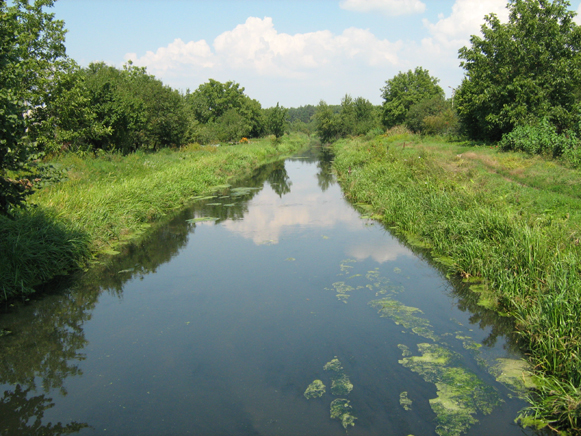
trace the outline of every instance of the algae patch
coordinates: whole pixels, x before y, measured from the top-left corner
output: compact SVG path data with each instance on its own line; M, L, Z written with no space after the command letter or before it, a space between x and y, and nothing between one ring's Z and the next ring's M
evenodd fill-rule
M321 380L315 380L308 386L304 394L305 398L309 399L314 398L318 398L325 394L326 390L326 387Z
M417 335L437 342L440 338L433 332L432 327L427 319L418 316L415 314L424 314L420 309L404 305L398 301L390 298L383 298L383 299L371 301L369 304L373 307L379 309L378 312L381 316L389 318L398 325L410 330Z
M408 398L408 393L405 391L400 393L400 404L404 409L404 410L408 411L412 410L411 405L412 407L412 400Z
M352 406L350 406L350 401L345 399L335 399L330 406L330 413L331 419L339 419L346 430L349 426L354 426L354 422L357 418L352 414Z
M347 300L350 296L350 292L354 290L354 288L348 285L343 282L336 282L332 284L334 291L335 289L337 299L342 302L347 303ZM328 289L330 288L325 288Z
M523 397L527 390L536 387L529 364L523 360L510 359L506 358L498 358L495 365L490 368L490 373L495 377L497 381L515 392L521 397Z
M488 415L502 401L494 388L485 384L475 374L460 366L461 356L445 347L435 344L422 343L417 345L422 356L404 357L399 363L420 375L426 382L434 383L437 389L437 397L429 400L430 405L436 416L436 433L441 436L455 436L461 434L478 421L474 416L479 411Z

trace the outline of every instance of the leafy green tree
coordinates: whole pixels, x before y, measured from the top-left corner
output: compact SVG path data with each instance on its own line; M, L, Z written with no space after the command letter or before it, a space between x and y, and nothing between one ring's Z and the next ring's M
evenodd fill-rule
M466 76L455 97L458 111L463 126L469 136L476 139L497 140L520 124L535 123L546 116L561 131L578 123L579 86L581 82L581 30L573 21L575 13L569 9L569 2L562 0L509 0L509 21L503 25L494 13L485 17L486 22L481 28L483 36L471 36L471 47L463 47L459 53Z
M416 133L423 132L425 127L424 120L430 116L437 116L452 107L443 97L438 96L433 98L423 100L415 104L410 108L406 117L405 124L410 130Z
M361 135L366 133L372 129L378 126L375 109L372 103L362 97L358 97L354 100L350 95L346 95L342 100L341 105L341 110L339 115L341 132L341 136L354 135Z
M224 83L211 79L206 83L202 84L192 93L187 93L186 98L187 106L193 115L190 125L190 134L193 140L201 139L204 143L210 139L219 139L238 140L243 137L256 137L261 136L264 130L264 120L260 103L244 94L244 88L232 81ZM233 118L239 118L236 122ZM239 126L234 129L234 125Z
M54 19L54 14L46 13L43 8L53 6L53 0L36 0L32 4L27 0L14 0L9 7L5 1L0 1L0 197L0 213L7 214L11 208L22 204L27 193L30 193L30 181L19 178L27 168L31 155L34 151L34 145L26 136L26 128L38 122L36 109L44 104L45 91L50 85L55 74L61 71L66 60L64 41L65 30L63 22Z
M423 100L438 97L444 98L444 91L438 84L439 80L437 78L430 76L429 71L417 66L414 71L410 70L405 73L401 72L386 82L386 86L382 88L382 96L384 100L383 107L382 121L385 127L390 128L397 125L404 124L409 110L415 104Z
M328 143L338 138L341 133L341 129L339 115L335 113L332 106L329 106L325 101L321 100L317 107L313 118L315 122L315 128L321 142Z
M274 107L266 109L266 130L268 134L274 135L277 139L283 136L287 127L287 117L288 109L281 107L277 101L277 105Z

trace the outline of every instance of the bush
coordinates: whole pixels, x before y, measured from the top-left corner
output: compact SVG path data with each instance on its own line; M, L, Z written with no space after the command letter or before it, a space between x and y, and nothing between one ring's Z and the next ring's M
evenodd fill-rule
M499 144L504 151L523 151L532 155L536 154L547 155L554 157L562 156L572 163L578 161L581 154L579 150L580 142L576 135L572 132L567 132L563 134L558 134L555 126L546 119L544 119L537 125L524 125L515 127L512 131L504 135Z

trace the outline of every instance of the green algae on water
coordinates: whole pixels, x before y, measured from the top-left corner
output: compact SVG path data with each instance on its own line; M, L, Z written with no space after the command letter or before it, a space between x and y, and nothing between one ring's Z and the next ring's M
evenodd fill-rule
M415 315L418 314L424 314L420 309L404 305L398 301L388 298L383 298L383 299L371 301L369 304L373 307L379 309L378 312L381 316L389 318L397 324L400 325L418 335L427 339L431 339L435 342L439 340L439 337L433 332L432 327L427 319Z
M412 355L411 351L408 349L410 348L403 344L398 344L398 347L402 352L403 357L407 357Z
M332 378L331 393L336 396L343 396L347 395L351 392L353 388L353 384L350 382L349 377L343 373L335 377Z
M321 380L314 380L307 388L305 392L304 393L305 398L309 399L314 398L318 398L322 396L326 391L326 387Z
M339 419L346 430L349 426L354 426L354 422L357 418L353 415L352 406L350 406L350 401L345 399L335 399L330 406L330 413L331 419Z
M324 365L323 369L326 371L333 371L338 373L343 371L343 369L341 365L341 363L337 357L335 356L336 357L329 362Z
M342 365L339 359L336 357L323 366L324 371L330 371L334 374L331 375L332 382L331 389L331 393L336 396L344 396L349 394L353 390L353 385L350 381L349 377L345 373L343 369Z
M499 395L495 389L481 381L475 374L460 366L461 356L445 347L435 344L422 343L417 345L422 356L406 357L399 361L403 366L420 375L426 382L434 383L437 389L437 397L429 400L430 405L436 416L436 433L441 436L454 436L462 434L472 425L479 421L473 416L479 411L485 414L491 413L493 409L501 403Z
M407 391L405 391L400 393L400 404L404 409L404 410L408 411L412 410L411 405L412 407L412 400L408 398L408 394Z
M535 385L530 365L526 361L522 360L503 358L496 359L497 363L489 369L490 373L495 377L497 381L517 393L519 397L523 397L528 389L536 388Z
M342 302L347 303L347 300L350 296L350 292L354 290L354 288L350 286L345 284L345 282L336 282L332 285L337 294L336 295L337 299Z

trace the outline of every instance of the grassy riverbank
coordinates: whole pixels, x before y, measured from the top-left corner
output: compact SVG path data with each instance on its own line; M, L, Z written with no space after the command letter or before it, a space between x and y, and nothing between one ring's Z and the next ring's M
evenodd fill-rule
M218 147L190 146L178 151L166 149L156 153L137 152L126 156L118 154L81 158L73 154L63 156L54 162L66 170L69 179L39 190L28 201L36 206L18 213L15 220L0 216L0 249L7 257L0 262L0 300L32 292L35 286L85 265L95 256L102 254L115 254L119 246L142 237L154 223L162 221L199 197L211 193L216 186L226 184L230 179L248 176L254 168L273 160L293 154L308 144L307 136L294 135L286 138L275 147L269 139L257 140L245 145Z
M345 193L355 203L364 204L374 216L403 236L413 245L426 249L452 273L474 283L474 290L481 294L480 304L512 317L537 377L538 390L530 394L532 405L522 422L577 432L581 429L581 366L578 361L581 354L581 226L581 174L551 161L525 155L499 152L496 147L471 147L423 139L403 134L367 140L361 139L343 140L333 144L336 157L334 165Z

